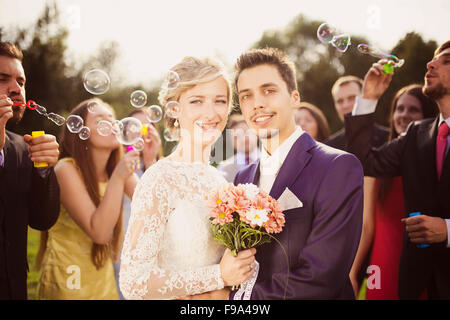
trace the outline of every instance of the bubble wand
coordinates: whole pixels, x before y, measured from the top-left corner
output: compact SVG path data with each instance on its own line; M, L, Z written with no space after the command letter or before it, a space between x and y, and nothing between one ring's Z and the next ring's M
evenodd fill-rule
M52 112L48 113L45 107L41 106L34 101L32 100L28 100L27 104L23 103L16 103L12 105L15 106L23 107L23 108L27 107L31 110L35 110L40 114L45 116L50 120L59 126L62 126L65 122L65 118L59 115Z
M358 51L364 54L367 54L377 58L383 59L387 59L388 63L384 64L383 67L383 73L386 74L390 74L395 70L393 69L397 67L401 67L404 63L405 61L404 59L400 59L394 55L385 53L373 46L366 44L359 44L357 47Z

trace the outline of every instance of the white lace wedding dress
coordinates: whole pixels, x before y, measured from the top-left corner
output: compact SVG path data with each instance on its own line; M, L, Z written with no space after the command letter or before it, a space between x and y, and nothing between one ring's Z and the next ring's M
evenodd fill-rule
M200 163L176 162L166 158L157 162L145 172L136 188L131 205L131 214L121 256L120 287L125 299L173 299L223 288L224 284L221 276L219 264L225 248L214 241L211 234L208 211L205 205L205 195L226 182L222 174L212 166Z

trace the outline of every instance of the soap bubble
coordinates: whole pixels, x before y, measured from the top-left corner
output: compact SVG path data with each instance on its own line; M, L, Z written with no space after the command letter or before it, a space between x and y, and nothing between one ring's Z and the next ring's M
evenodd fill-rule
M133 145L134 150L139 151L139 152L144 150L145 144L144 140L141 138L139 138Z
M335 30L332 26L327 23L324 23L320 25L317 31L317 36L320 41L325 44L330 44L333 39L335 35Z
M112 124L112 134L113 132L116 136L123 128L123 125L121 121L119 120L115 120Z
M173 133L169 128L165 128L163 132L163 136L164 138L167 142L171 142L178 141L179 139L179 130L173 130Z
M342 52L344 52L347 50L351 43L350 36L346 34L341 34L343 35L336 36L332 38L331 44L337 49Z
M59 126L62 126L65 122L65 118L59 115L52 112L47 114L47 118L52 121Z
M100 120L97 124L97 132L102 136L107 136L111 134L112 132L112 123L106 120Z
M85 74L83 79L83 83L86 90L90 93L96 95L104 94L109 90L110 86L110 79L108 75L103 71L99 69L93 69Z
M93 113L95 113L96 112L99 105L98 102L94 101L92 101L88 103L87 108L88 112Z
M88 127L84 126L83 126L79 132L78 134L79 138L83 140L87 140L90 136L90 129Z
M83 120L80 116L76 115L69 115L66 121L66 125L70 133L79 133L81 129L84 125L84 121Z
M176 101L170 101L166 104L165 108L165 112L168 117L173 118L178 118L180 113L180 106L178 102Z
M36 109L35 109L38 113L42 115L47 116L47 111L45 107L41 106L36 104Z
M147 101L147 95L144 91L140 90L137 90L133 92L130 97L130 102L133 107L140 108L146 105Z
M124 145L132 145L138 141L138 139L142 137L141 128L142 130L142 124L140 120L136 118L132 117L128 117L119 121L122 125L122 129L116 134L116 137L119 142Z
M380 56L378 55L383 53L379 51L379 50L374 47L367 44L360 44L357 46L357 50L361 52L361 53L368 54L372 56L376 57Z
M178 87L180 80L180 78L177 72L170 70L167 75L165 82L165 85L167 89L172 90L176 89Z
M327 23L322 23L319 27L317 31L317 36L320 41L325 44L330 44L341 52L345 52L351 44L350 37L348 34L342 34L338 35L336 29Z
M162 119L163 113L161 109L158 105L153 105L149 107L148 107L146 111L146 115L148 120L153 123L158 122Z

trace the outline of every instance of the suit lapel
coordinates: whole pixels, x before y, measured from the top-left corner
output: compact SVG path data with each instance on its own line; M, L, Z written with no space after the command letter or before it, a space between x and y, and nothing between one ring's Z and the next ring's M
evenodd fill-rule
M271 190L270 194L274 199L278 199L284 191L286 187L291 187L303 170L310 159L311 155L308 151L317 144L310 135L305 132L303 133L292 146L277 175Z

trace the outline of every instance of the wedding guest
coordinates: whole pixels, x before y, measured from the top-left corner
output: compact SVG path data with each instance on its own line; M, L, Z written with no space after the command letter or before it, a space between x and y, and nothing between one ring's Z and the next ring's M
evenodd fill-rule
M227 126L228 128L227 132L233 141L233 146L235 153L233 156L223 161L218 165L217 169L223 172L226 180L230 182L233 182L237 172L246 166L255 161L259 158L258 143L257 137L252 130L249 129L242 114L232 114L229 118Z
M109 105L98 99L91 99L82 102L72 110L71 115L76 115L84 119L84 125L90 129L90 136L87 140L81 139L78 134L71 133L66 126L62 134L60 159L55 168L61 191L61 202L60 215L55 225L47 232L42 234L41 245L37 258L38 265L41 265L41 274L39 282L38 295L39 299L118 299L113 267L111 260L115 260L120 251L122 228L121 207L124 192L131 198L138 179L134 173L135 164L139 157L138 152L132 151L122 156L121 146L114 135L102 136L97 131L97 125L100 120L115 121L114 110ZM89 102L98 102L94 113L88 112Z
M348 76L343 76L337 79L333 86L331 91L336 111L342 123L343 123L345 114L351 113L357 97L361 96L362 92L363 80L355 76L347 75ZM345 127L331 135L325 144L338 149L348 151L346 148L347 140L345 133ZM375 124L374 127L374 133L372 137L372 144L376 147L380 146L386 142L388 138L389 130L381 125Z
M325 116L321 110L313 104L306 102L300 102L298 107L295 113L295 120L296 124L300 126L304 130L310 134L316 141L320 142L324 142L329 138L330 132L328 122Z
M376 299L387 300L398 299L398 275L402 246L402 238L404 230L404 226L401 221L404 215L404 209L402 177L391 178L377 178L375 190L370 194L366 195L371 203L370 206L374 208L372 215L366 217L363 227L363 232L357 255L350 274L356 295L359 289L357 283L357 274L361 268L362 260L370 253L369 265L378 266L382 274L379 286L369 285L366 292L366 300L372 300ZM392 102L390 116L390 128L389 141L395 139L401 134L405 133L409 124L414 121L435 117L438 112L438 107L434 101L422 93L422 85L414 84L402 88L396 94Z
M26 102L25 84L26 78L22 63L23 54L19 48L10 42L0 42L0 300L13 299L27 299L27 238L28 226L38 230L46 230L54 224L58 216L59 210L59 188L54 169L59 154L58 145L54 136L48 134L35 138L27 134L22 137L6 129L6 123L19 122L27 108L13 105L22 104ZM33 162L47 162L48 167L34 167Z
M358 99L351 115L347 115L345 120L349 151L355 153L362 162L366 174L377 177L402 177L404 197L405 217L401 220L405 225L405 230L402 253L399 270L399 299L418 299L425 291L429 299L450 299L450 245L448 236L450 227L450 204L448 200L450 175L449 139L448 135L450 122L450 41L446 41L435 52L433 59L428 63L423 92L437 103L440 113L437 117L411 123L405 133L379 148L373 148L370 142L374 119L374 112L378 100L391 82L393 74L383 74L383 66L388 61L382 60L374 64L365 76L362 98ZM416 216L409 216L416 213L421 213Z

